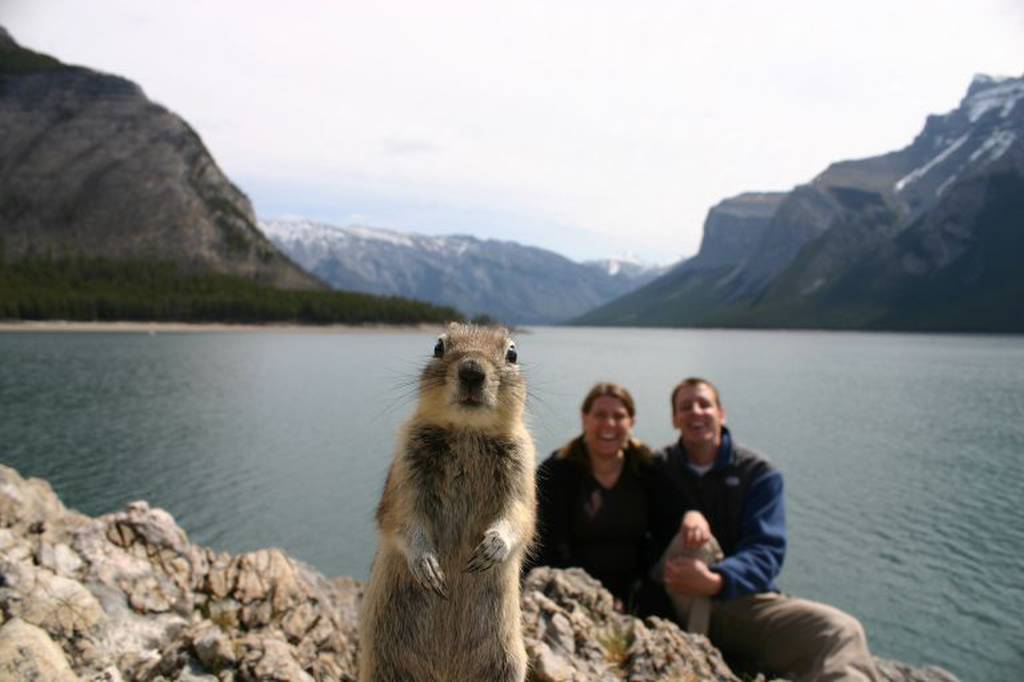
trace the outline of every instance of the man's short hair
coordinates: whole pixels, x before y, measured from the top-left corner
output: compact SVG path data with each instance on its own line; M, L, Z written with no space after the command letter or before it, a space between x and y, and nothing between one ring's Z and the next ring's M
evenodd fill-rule
M705 379L698 377L688 377L675 386L671 394L670 403L673 416L676 410L676 398L680 390L686 387L690 387L707 386L712 392L714 396L716 405L721 409L722 405L719 391L713 383Z

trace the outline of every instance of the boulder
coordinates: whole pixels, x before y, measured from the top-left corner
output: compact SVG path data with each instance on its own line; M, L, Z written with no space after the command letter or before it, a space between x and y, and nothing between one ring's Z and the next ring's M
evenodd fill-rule
M12 468L0 465L0 527L16 528L22 531L41 532L47 521L62 517L67 511L48 483L40 479L25 480Z
M192 647L198 659L206 669L215 673L233 666L238 662L231 640L226 633L210 621L205 621L191 634Z
M11 562L0 559L0 578L4 586L0 591L0 606L4 613L41 628L54 637L71 639L77 637L94 635L106 619L106 615L96 598L79 582L59 576L45 568L35 566L27 562Z
M47 634L43 629L16 618L6 622L0 629L0 679L9 680L48 682L78 682L79 677L75 675L61 649Z
M642 682L670 679L738 681L720 654L705 637L682 632L675 624L659 618L649 618L644 621L615 611L612 596L595 580L579 569L564 570L541 567L531 571L525 582L523 593L524 637L538 680L626 680Z
M92 519L65 509L46 482L21 478L12 468L0 467L0 679L111 682L154 680L241 682L247 680L311 680L337 682L356 680L358 652L357 621L364 585L349 577L329 579L276 548L232 555L194 546L168 512L135 501L120 511ZM690 680L739 680L707 638L682 632L674 623L657 618L639 619L616 612L611 595L580 569L561 570L541 567L527 575L522 594L524 637L534 682L555 682ZM913 668L900 663L881 661L888 682L954 682L953 676L938 668Z

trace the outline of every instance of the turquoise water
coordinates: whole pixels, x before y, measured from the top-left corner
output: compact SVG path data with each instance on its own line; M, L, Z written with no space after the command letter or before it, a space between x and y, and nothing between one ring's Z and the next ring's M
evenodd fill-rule
M1024 669L1021 618L1024 606L1024 536L1018 504L1024 472L1024 338L1000 337L788 332L536 328L518 335L517 344L530 387L530 425L542 455L578 432L578 404L594 380L625 383L638 398L638 435L656 446L672 441L668 394L679 377L699 374L718 382L736 439L765 452L786 474L790 545L781 585L792 594L836 604L862 618L876 654L917 664L942 664L966 680L1017 680ZM195 542L235 552L276 545L331 575L366 577L375 543L372 518L399 423L411 412L417 370L432 351L434 332L310 333L0 334L0 462L50 481L67 505L96 516L140 498L170 510Z

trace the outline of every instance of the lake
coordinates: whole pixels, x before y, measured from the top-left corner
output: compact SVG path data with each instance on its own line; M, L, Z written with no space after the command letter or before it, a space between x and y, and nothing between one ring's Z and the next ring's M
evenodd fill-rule
M1018 507L1024 475L1024 341L1021 337L758 331L531 328L517 335L519 357L530 386L529 421L542 458L579 432L579 402L597 379L623 382L637 397L637 435L657 447L673 440L668 393L684 375L705 376L719 385L734 437L766 454L785 473L790 547L781 582L784 591L840 606L863 620L875 654L912 663L944 665L965 680L1017 680L1024 669L1021 616L1024 611L1024 527ZM67 505L90 515L104 514L138 498L169 510L197 543L233 553L276 545L328 574L366 578L376 542L372 517L401 422L413 408L418 370L430 355L437 335L433 331L145 333L0 333L0 462L49 481Z

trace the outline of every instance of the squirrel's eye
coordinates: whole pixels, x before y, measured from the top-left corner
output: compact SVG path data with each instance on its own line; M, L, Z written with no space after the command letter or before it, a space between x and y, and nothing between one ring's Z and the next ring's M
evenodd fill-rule
M517 357L518 357L516 349L514 345L510 345L506 353L506 361L513 364L517 362Z
M441 358L443 355L445 350L443 340L438 339L433 351L433 356L436 358Z

